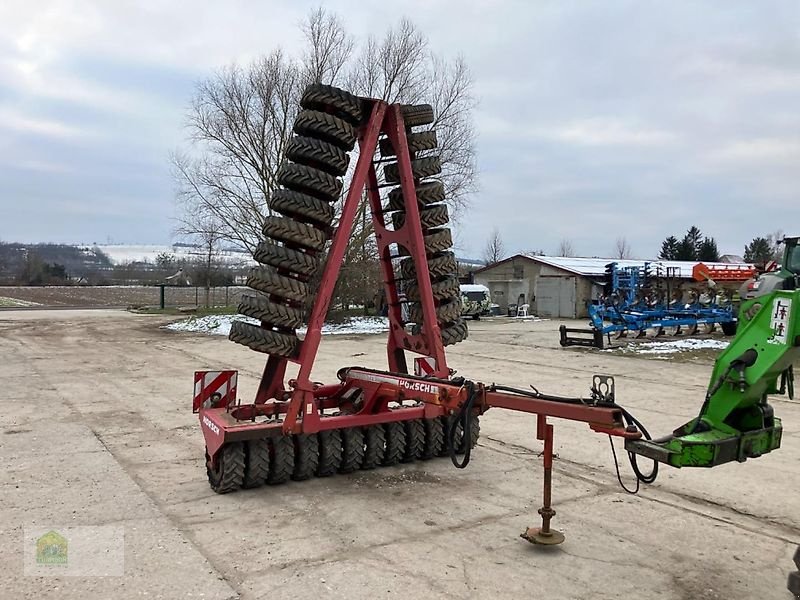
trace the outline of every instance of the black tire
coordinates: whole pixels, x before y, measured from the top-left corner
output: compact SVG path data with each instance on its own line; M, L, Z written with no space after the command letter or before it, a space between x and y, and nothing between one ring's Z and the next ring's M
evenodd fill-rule
M342 460L339 468L339 472L344 473L350 473L360 469L363 462L365 452L364 443L364 436L362 430L356 427L349 427L341 430L342 448Z
M258 439L244 442L245 458L244 474L242 488L254 488L259 487L265 484L269 475L270 465L270 449L267 439Z
M355 125L360 124L363 119L362 101L359 97L339 88L319 83L308 85L301 98L300 103L302 108L331 112Z
M460 319L451 325L440 329L443 345L446 346L452 345L460 342L468 338L468 328L466 322L462 319Z
M325 477L334 475L339 470L342 460L342 443L340 430L332 430L320 431L317 435L319 442L319 460L316 475L320 477Z
M480 421L478 415L472 414L470 417L471 424L470 425L470 447L471 449L475 448L479 439L480 435Z
M425 207L420 210L420 216L421 224L423 229L428 229L445 225L449 222L449 215L447 205L442 203L437 203ZM392 222L395 230L399 229L405 224L406 218L406 214L403 210L392 214Z
M423 236L426 254L430 256L449 250L453 245L451 233L450 229L445 228L439 229L431 229L426 231ZM405 256L410 256L409 251L400 245L399 250L399 254Z
M380 425L374 425L363 428L364 450L364 454L361 468L365 470L372 469L382 464L384 459L386 442L384 428Z
M425 433L425 441L422 453L420 458L425 459L430 459L435 457L441 455L444 442L444 434L443 423L439 418L433 419L422 419Z
M441 173L441 163L438 156L433 156L411 160L412 175L415 180L422 179ZM399 163L387 163L384 168L384 172L385 180L389 183L400 183Z
M414 419L403 422L405 430L405 450L402 458L402 462L412 462L420 458L424 450L425 444L425 428L421 419Z
M206 450L206 459L207 473L210 486L217 493L222 494L231 492L240 488L243 482L245 465L245 456L244 447L240 441L223 445L219 452L216 469L212 471L208 454Z
M230 340L248 347L256 351L276 356L292 358L298 355L300 347L300 340L293 334L286 334L264 329L242 321L234 321L229 336Z
M273 268L267 267L255 267L250 270L246 285L264 293L278 296L298 302L305 302L311 292L309 285L294 278L278 274Z
M294 446L294 469L292 475L292 479L298 481L306 480L314 476L318 468L319 452L319 442L316 434L307 435L303 434L298 434L293 436Z
M269 203L273 210L283 215L303 221L311 221L315 224L321 225L323 229L327 229L331 224L335 215L335 210L331 204L323 200L296 191L285 189L278 189L272 196Z
M800 571L796 571L789 574L787 585L787 589L793 594L796 599L800 599Z
M460 289L458 279L454 277L450 277L440 281L431 283L433 296L435 300L449 299L460 293ZM417 281L409 281L405 290L407 299L416 302L420 302L420 289Z
M271 241L262 241L257 247L254 253L254 259L260 263L280 269L285 270L305 276L311 276L316 272L320 264L320 260L317 256L275 244Z
M392 422L383 424L386 442L384 458L382 464L388 466L399 464L405 453L405 428L401 422Z
M317 168L289 162L285 162L278 171L277 178L278 183L292 190L303 192L328 202L333 202L339 198L343 184L342 180Z
M728 337L736 335L737 329L737 324L736 320L731 322L724 322L720 324L723 334Z
M437 147L437 136L434 130L412 133L407 135L407 143L409 151L412 153L433 149ZM379 145L381 156L386 157L396 156L396 152L390 140L386 138L380 141Z
M333 115L318 111L307 109L300 112L296 118L293 130L297 135L321 139L348 151L353 149L357 136L356 128L346 121Z
M254 296L244 295L242 298L238 307L238 313L242 314L272 325L277 326L294 329L302 326L304 322L304 315L301 309L283 304L278 304L271 301L263 296Z
M402 105L401 110L406 127L412 127L425 125L433 123L435 118L433 107L429 104L421 104L417 105Z
M335 145L316 138L300 136L296 136L287 144L285 155L291 161L321 170L334 176L341 176L346 173L349 163L349 156L344 150Z
M416 195L418 203L425 205L443 201L445 198L445 192L443 183L439 181L428 181L417 184L415 187ZM389 201L386 210L405 210L404 198L401 187L396 187L389 192L388 197Z
M269 473L267 480L268 484L279 484L288 481L292 476L294 469L294 457L295 451L292 436L280 435L269 439L271 457Z
M262 229L264 235L272 239L286 243L298 245L316 251L324 250L328 237L325 232L317 228L310 224L300 222L288 217L270 216L265 219Z
M436 308L436 314L437 322L441 324L446 323L454 323L461 317L462 305L458 298L453 298L443 304L439 304ZM420 303L410 303L409 308L409 316L410 322L421 324L424 322L422 304Z
M458 266L454 253L448 251L428 258L427 261L429 273L431 277L442 277L456 275L458 271ZM400 273L402 279L410 279L415 280L417 277L415 265L412 258L404 258L400 264Z

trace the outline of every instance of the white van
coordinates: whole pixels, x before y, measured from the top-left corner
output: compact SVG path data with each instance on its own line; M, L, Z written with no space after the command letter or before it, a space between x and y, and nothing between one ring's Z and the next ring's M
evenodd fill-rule
M486 286L477 284L463 284L459 286L462 304L462 316L467 317L471 317L476 320L480 318L480 316L489 314L491 304L490 295L490 291Z

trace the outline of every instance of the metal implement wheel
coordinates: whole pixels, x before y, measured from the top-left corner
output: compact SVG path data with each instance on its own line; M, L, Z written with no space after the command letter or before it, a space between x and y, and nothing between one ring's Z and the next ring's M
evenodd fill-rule
M270 216L265 218L262 230L265 236L274 240L296 245L310 250L317 251L324 249L328 237L326 233L310 224L303 223L288 217Z
M438 156L432 156L409 161L411 164L413 178L416 180L432 176L441 173L441 163ZM399 163L388 163L384 168L384 175L387 182L396 184L400 182Z
M300 341L294 334L286 334L264 329L243 321L233 321L228 339L257 351L272 355L290 358L295 356L299 353Z
M382 464L386 466L398 464L405 454L405 429L401 422L391 422L383 424L385 434L386 442L385 452Z
M273 325L288 328L297 328L302 326L304 322L303 317L303 311L298 308L272 302L263 296L256 296L244 295L238 307L238 313L248 316Z
M466 323L463 319L459 319L452 324L441 328L440 329L443 346L447 346L455 344L467 339L468 335L468 327Z
M316 83L308 86L304 91L299 104L304 108L331 112L355 125L359 124L363 118L362 103L360 98L342 89L324 84Z
M319 442L316 434L307 435L303 434L293 435L294 445L294 469L292 475L292 479L298 481L306 480L314 476L318 468L319 454Z
M340 430L327 430L325 431L320 431L317 435L319 442L319 460L316 474L320 477L325 477L334 475L339 469L342 461L342 442Z
M297 136L290 140L286 148L285 157L296 163L312 167L326 172L335 176L341 176L346 173L350 158L344 150L334 145L319 139L309 137Z
M709 334L713 333L716 329L716 324L714 323L704 323L700 325L700 329L701 333L705 334Z
M421 419L408 420L403 422L405 430L405 451L402 458L402 462L412 462L420 458L425 448L425 428Z
M285 436L281 435L269 439L271 457L269 473L267 480L268 483L273 484L283 483L289 480L294 470L294 444L291 436Z
M672 337L676 336L679 332L681 327L677 326L666 326L662 328L664 337L665 336Z
M407 134L407 144L409 151L412 155L417 152L437 148L437 136L434 130ZM390 140L386 138L379 142L379 147L381 156L386 157L396 156L396 152Z
M687 325L683 328L682 329L682 334L688 336L692 336L696 334L698 330L698 326L696 323L692 323L694 324Z
M262 486L267 480L270 468L270 449L267 439L258 439L256 440L250 440L244 443L245 458L244 473L242 487L247 488L253 488Z
M428 229L445 225L450 221L446 204L433 204L420 209L420 216L421 224L423 229ZM406 214L403 210L392 214L392 223L395 231L405 226Z
M305 302L311 292L311 290L308 284L297 279L279 274L274 268L268 267L254 267L249 272L246 284L247 286L266 294L278 296L298 302Z
M324 229L330 226L335 216L335 210L331 204L320 199L296 191L285 189L281 189L274 192L269 203L273 210L283 215L303 221L311 221Z
M206 450L206 463L208 480L213 491L222 494L231 492L241 487L243 482L245 465L245 452L241 441L223 445L218 454L215 468L212 469L210 456Z
M259 243L253 255L254 259L260 263L301 275L305 276L309 276L315 273L319 265L320 261L317 256L278 245L270 240Z
M443 183L439 181L426 181L415 186L415 190L418 203L425 205L437 202L442 202L445 198L445 193ZM402 188L396 187L390 191L388 195L389 201L385 210L405 210Z
M372 469L382 464L385 453L386 439L384 430L381 425L374 425L363 428L364 454L361 468L365 470Z
M411 127L425 125L433 123L435 118L433 108L430 104L421 104L417 105L401 105L401 111L406 127Z
M353 150L357 136L356 128L348 122L333 115L315 110L305 109L300 112L296 118L293 130L298 135L321 139L333 144L347 151Z
M612 340L617 340L623 337L623 330L615 330L608 333L608 337Z
M633 339L637 339L645 336L645 332L644 330L636 329L628 329L626 330L627 334L627 337Z
M644 332L644 336L649 339L653 339L659 336L663 332L662 327L658 326L659 327L648 327Z
M438 418L432 419L423 419L422 421L425 432L425 441L421 458L428 459L441 455L444 444L444 430L442 420Z
M342 453L342 457L338 472L345 473L351 473L361 468L365 453L363 432L360 428L352 427L341 429Z

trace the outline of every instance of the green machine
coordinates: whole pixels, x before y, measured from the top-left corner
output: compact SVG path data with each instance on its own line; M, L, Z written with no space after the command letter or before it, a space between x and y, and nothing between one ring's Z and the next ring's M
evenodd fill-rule
M625 446L634 465L636 454L675 467L711 467L733 461L743 461L761 456L778 448L781 443L782 426L768 401L769 395L786 394L793 398L794 388L793 365L800 357L800 237L785 238L785 253L780 270L765 277L756 293L741 304L736 335L726 350L717 359L703 405L697 417L677 429L670 435L657 439L627 440ZM793 559L798 570L789 574L788 590L800 600L800 546Z
M651 440L627 440L627 451L676 467L710 467L733 461L740 462L766 454L780 446L782 427L767 399L770 394L793 394L793 363L800 358L800 290L773 292L765 296L743 302L740 312L738 331L730 345L717 359L705 400L698 416L665 437Z

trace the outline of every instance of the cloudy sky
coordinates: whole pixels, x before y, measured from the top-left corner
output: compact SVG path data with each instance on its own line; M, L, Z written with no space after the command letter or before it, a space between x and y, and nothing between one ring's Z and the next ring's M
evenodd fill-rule
M342 17L355 36L382 31L406 15L430 37L433 50L449 56L463 55L473 71L479 105L476 115L480 188L458 230L459 254L479 258L493 226L500 230L508 252L539 250L555 253L561 239L570 239L579 255L610 255L617 237L625 236L639 257L655 256L663 238L695 224L718 241L721 252L739 253L748 239L779 229L800 232L800 2L794 0L640 1L459 1L323 2ZM167 155L185 141L184 116L195 82L230 62L246 62L278 46L295 53L302 41L296 24L319 2L131 0L2 0L0 10L0 240L9 241L167 243L172 239L174 202Z

